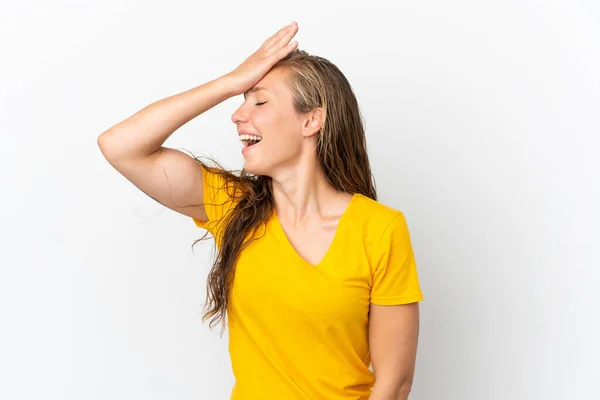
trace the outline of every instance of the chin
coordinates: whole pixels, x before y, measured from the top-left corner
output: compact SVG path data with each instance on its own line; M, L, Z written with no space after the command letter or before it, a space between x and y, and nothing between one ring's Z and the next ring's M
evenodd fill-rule
M265 169L255 163L253 163L245 162L243 168L248 172L255 175L265 175Z

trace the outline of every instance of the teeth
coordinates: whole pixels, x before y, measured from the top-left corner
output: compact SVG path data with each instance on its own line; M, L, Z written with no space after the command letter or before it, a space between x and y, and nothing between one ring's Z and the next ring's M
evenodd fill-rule
M239 139L242 140L254 140L258 141L262 140L262 138L258 136L254 135L246 134L241 134L243 135L239 135Z

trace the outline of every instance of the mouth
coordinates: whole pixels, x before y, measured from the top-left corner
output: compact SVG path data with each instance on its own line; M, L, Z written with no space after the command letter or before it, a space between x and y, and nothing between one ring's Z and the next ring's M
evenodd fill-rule
M241 134L243 135L240 135L240 141L243 143L244 147L250 147L255 145L261 141L262 141L262 137L254 135L245 134Z

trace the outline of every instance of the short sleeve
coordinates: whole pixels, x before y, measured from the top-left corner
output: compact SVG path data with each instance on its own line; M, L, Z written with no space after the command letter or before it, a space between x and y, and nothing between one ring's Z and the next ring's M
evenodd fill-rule
M373 278L371 290L371 303L381 305L396 305L422 301L423 297L420 287L415 258L412 247L409 230L404 215L400 211L388 224L374 250L373 257Z
M233 183L227 182L223 176L217 173L209 171L202 165L198 165L202 169L203 183L203 202L208 218L208 222L203 222L194 218L192 218L196 226L208 230L216 239L219 232L219 223L227 213L235 207L234 188Z

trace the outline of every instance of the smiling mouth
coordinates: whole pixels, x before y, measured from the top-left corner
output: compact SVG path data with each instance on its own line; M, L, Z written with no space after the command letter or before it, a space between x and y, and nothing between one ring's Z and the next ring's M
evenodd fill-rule
M242 141L245 147L249 147L254 145L260 142L260 140L244 140Z
M251 134L240 134L239 136L240 142L241 140L245 148L246 147L250 147L256 144L260 141L262 141L262 137L257 135Z

